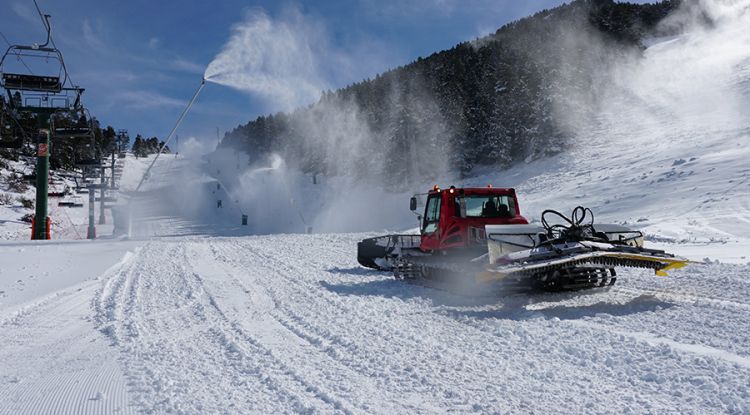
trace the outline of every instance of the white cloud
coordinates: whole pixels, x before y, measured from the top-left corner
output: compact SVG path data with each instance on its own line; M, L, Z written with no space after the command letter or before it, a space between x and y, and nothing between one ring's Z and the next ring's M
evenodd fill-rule
M96 28L92 27L91 23L87 17L83 22L82 27L83 37L86 43L93 48L100 50L104 49L105 45L101 38L101 33L102 25L100 21L96 21Z
M198 74L203 74L205 70L205 66L182 58L177 58L171 62L171 67L177 70L184 72Z
M24 4L19 2L14 2L11 6L11 8L15 14L27 21L33 23L41 23L40 18L36 12L36 11Z
M151 49L157 49L161 43L161 41L159 38L155 37L151 37L148 42L148 48Z
M170 107L183 107L187 104L185 101L166 96L155 92L143 90L134 90L115 93L113 99L113 103L126 108L149 110L157 108Z

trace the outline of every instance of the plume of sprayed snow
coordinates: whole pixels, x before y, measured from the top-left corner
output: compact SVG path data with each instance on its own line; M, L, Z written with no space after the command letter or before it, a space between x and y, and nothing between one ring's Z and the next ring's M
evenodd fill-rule
M386 58L382 48L377 43L365 42L348 49L334 46L329 31L317 17L303 14L297 7L287 7L279 17L272 17L260 9L248 11L244 20L232 28L233 34L222 50L209 65L205 74L205 79L263 97L270 103L273 109L290 110L296 107L290 133L302 135L302 144L305 154L315 156L318 170L335 175L354 176L360 179L379 177L389 156L382 134L372 131L364 112L353 99L336 95L324 95L313 107L301 107L314 101L333 85L342 86L388 66L387 60L392 58L393 52ZM395 113L406 109L418 125L403 134L415 143L408 165L419 166L419 171L410 172L414 176L433 176L444 173L447 168L443 138L449 135L434 99L426 86L417 79L406 80L406 86L391 78L390 91L384 104ZM288 155L288 162L294 164L299 155ZM409 95L403 92L404 87L410 90ZM310 170L311 166L296 166Z
M249 11L243 21L233 27L231 38L205 71L206 80L238 89L264 98L275 108L288 110L297 107L288 128L301 136L301 154L286 154L287 161L276 155L251 165L234 159L238 154L227 149L212 154L209 170L213 176L222 171L221 180L232 188L232 198L247 211L258 232L298 232L311 225L316 230L362 230L404 222L413 225L413 216L403 205L415 187L424 185L417 178L444 174L447 168L446 151L441 140L448 136L448 130L440 120L439 109L428 90L416 80L408 80L412 94L405 94L394 79L386 104L394 111L408 111L419 126L403 133L412 143L404 172L406 179L399 183L397 190L383 188L382 175L391 155L381 133L372 131L364 112L353 99L337 95L324 95L315 106L299 107L313 101L333 85L343 85L366 72L375 71L388 65L377 45L358 45L351 53L333 46L325 26L318 19L302 14L297 8L288 8L280 16L273 18L261 10ZM314 160L314 165L300 165L301 159ZM312 175L316 173L319 184L312 187Z
M323 21L317 17L302 13L298 7L286 6L279 16L270 16L261 8L246 10L244 20L232 26L232 36L207 68L204 75L205 80L228 86L263 98L273 107L273 111L288 111L297 107L310 104L320 97L322 91L353 82L381 71L391 65L398 52L379 43L368 40L357 42L347 48L334 45L331 35Z
M209 153L214 150L213 145L208 143L208 141L200 139L194 136L191 136L179 143L179 148L176 148L181 156L186 158L197 159Z
M684 2L682 7L664 20L657 29L657 33L672 34L645 40L644 45L648 47L644 52L613 56L611 45L591 32L582 33L570 30L563 40L572 48L585 48L590 56L608 57L613 64L608 67L589 65L583 72L593 75L586 92L562 97L557 100L556 115L561 126L583 143L595 141L622 139L650 142L657 140L685 140L704 136L714 129L736 129L749 125L745 114L748 103L747 93L736 88L737 76L742 66L747 67L750 56L750 0L701 0L693 2ZM569 80L576 78L569 71L580 71L581 62L563 61L561 65L563 76Z
M683 131L688 135L699 135L716 128L727 129L737 128L747 124L743 102L747 103L735 86L735 75L739 65L746 64L750 54L750 14L748 10L749 1L702 0L699 7L687 6L665 22L667 26L682 21L687 33L666 42L680 42L678 46L656 43L645 52L644 58L620 72L613 86L640 104L628 111L622 111L630 122L663 132L667 129ZM697 23L704 12L714 24L708 26ZM621 107L625 100L613 100L611 113ZM671 121L670 125L663 125L665 113Z
M411 193L395 192L386 192L380 187L367 186L353 177L341 176L331 177L319 176L315 177L287 164L281 156L274 154L247 167L247 157L238 161L237 153L222 151L211 154L209 167L211 174L218 177L224 185L229 186L229 206L248 215L250 232L259 234L276 233L304 233L310 228L315 232L340 232L363 231L394 226L411 226L415 224L414 217L405 207ZM234 168L237 162L245 164L240 169Z
M612 49L606 40L589 31L570 30L566 40L572 49L587 49L588 54L610 59L611 65L593 65L582 60L562 61L559 67L562 80L576 80L576 73L592 74L584 92L556 98L555 120L565 127L574 144L568 153L525 170L517 186L520 195L525 195L524 210L532 217L551 206L564 212L583 202L597 213L597 218L627 219L630 214L635 221L642 214L660 225L675 221L683 236L689 225L678 218L698 218L695 223L710 223L719 215L735 215L738 209L729 196L719 204L704 204L713 192L736 195L738 190L727 187L742 184L747 154L745 143L750 139L750 120L747 116L750 99L750 1L704 1L687 2L659 25L654 37L644 41L645 50L618 56L607 55ZM696 160L695 165L680 172L674 163L685 163ZM742 229L740 220L730 228ZM702 163L715 163L709 168ZM707 228L696 227L702 233ZM581 180L580 175L591 179Z
M294 158L288 164L278 154L247 167L235 169L240 179L232 184L232 193L245 211L249 212L251 222L258 233L301 232L310 226L317 232L361 231L415 225L414 217L405 206L412 193L428 185L422 181L428 175L434 177L444 174L446 167L446 150L438 144L442 127L438 121L414 136L407 166L421 166L406 170L402 181L392 186L384 186L382 173L389 160L377 133L371 131L364 115L355 103L347 100L334 99L311 108L298 110L290 128L305 132L303 153L300 157L313 155L319 169L305 174ZM225 161L216 160L217 169L233 168L235 152L228 150ZM438 108L426 100L420 108L428 110ZM401 100L401 96L394 91L392 99Z
M233 33L229 41L206 69L204 79L262 96L283 109L290 109L297 105L311 102L319 96L322 87L327 87L327 83L321 70L320 58L324 51L330 50L327 37L321 25L313 20L307 19L296 9L291 8L286 10L282 19L273 20L261 9L247 11L245 20L232 28Z
M279 155L271 154L269 159L252 166L241 174L239 178L239 185L233 193L244 211L248 214L254 232L261 233L296 232L300 233L305 232L309 222L305 217L306 207L300 203L302 196L297 190L295 175L288 170L283 160Z

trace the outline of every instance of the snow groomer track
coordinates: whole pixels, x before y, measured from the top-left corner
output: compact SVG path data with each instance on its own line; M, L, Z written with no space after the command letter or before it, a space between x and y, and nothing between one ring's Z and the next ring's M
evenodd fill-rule
M2 365L0 389L2 413L101 412L238 413L437 413L540 413L581 412L604 413L744 413L750 411L750 379L749 290L743 282L748 266L712 264L674 272L669 278L654 277L651 271L624 271L618 286L592 292L472 298L407 284L354 265L354 247L362 235L293 235L234 238L177 238L152 241L134 251L100 277L39 302L2 321L0 335L7 342L0 355ZM31 338L38 339L30 350L19 347Z

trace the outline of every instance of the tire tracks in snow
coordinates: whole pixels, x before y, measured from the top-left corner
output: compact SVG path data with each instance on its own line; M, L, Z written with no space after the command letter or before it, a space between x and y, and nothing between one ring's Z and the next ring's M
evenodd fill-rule
M687 379L691 379L696 372L711 373L705 386L710 388L717 384L726 383L733 386L718 393L703 394L704 404L718 409L722 402L736 400L736 394L745 393L736 387L742 384L742 378L747 376L747 370L734 370L730 368L743 369L744 358L730 353L729 359L714 359L725 351L707 346L693 346L676 340L625 330L611 330L606 326L571 326L557 319L539 319L535 311L489 312L486 316L480 308L464 315L450 312L450 316L461 324L472 326L478 331L497 337L500 341L499 345L512 346L506 343L505 337L513 337L515 333L497 329L497 323L508 317L511 326L520 327L522 339L528 339L529 345L542 341L541 354L533 358L552 367L569 364L570 370L574 373L584 367L596 368L599 364L606 366L614 375L597 380L597 385L588 385L587 388L602 389L609 393L619 389L623 379L640 384L653 400L669 405L670 399L659 390L665 386L670 387L678 397ZM304 245L304 239L288 239L284 242L298 241L284 247L285 263L273 260L278 253L263 254L256 260L248 260L247 264L266 264L289 283L304 281L310 282L305 273L331 264L326 257L320 264L309 248ZM247 239L239 242L245 249L233 249L253 256L253 251L264 252L273 252L273 247L268 246L260 240ZM671 367L674 371L684 375L677 379L666 379L648 368L657 363ZM291 258L305 258L304 268L296 268L285 262ZM553 346L543 344L550 333L555 333L556 342ZM494 342L483 338L478 344L494 350ZM614 357L604 356L591 356L592 351L598 354L610 348ZM644 375L633 379L631 365L635 365ZM688 363L693 357L708 358L710 363L703 363L703 359ZM530 350L518 349L520 354L528 354ZM689 380L691 386L704 380ZM604 405L601 410L612 411L611 407ZM614 358L628 363L622 366ZM618 311L618 305L613 303L614 311ZM490 318L493 314L501 320ZM607 295L601 298L607 302ZM308 284L307 289L315 289ZM605 314L609 307L604 307Z
M335 362L348 366L350 370L356 373L365 373L372 377L380 379L379 385L394 394L403 393L404 383L390 385L388 382L389 374L397 374L410 371L410 365L394 364L382 355L371 355L371 351L362 348L352 341L348 341L340 335L336 335L319 325L311 322L303 315L289 307L283 299L291 298L297 300L310 298L311 289L297 288L299 282L287 276L299 274L300 270L245 245L239 245L230 251L226 246L219 249L226 261L232 261L225 255L234 252L243 252L247 257L248 264L262 264L261 268L275 279L282 279L285 289L278 293L271 284L268 287L274 295L274 308L270 313L277 322L289 331L326 355ZM427 377L416 373L406 373L410 388L417 394L431 394L434 399L438 400L455 395ZM400 333L385 325L379 330L376 324L370 324L369 336L396 339ZM425 409L410 404L403 411L436 411L441 405L426 405ZM343 305L321 297L331 308L338 308ZM413 337L405 334L404 338Z
M750 304L712 295L701 295L699 289L687 290L678 288L642 287L630 285L614 286L603 299L616 308L619 304L621 311L631 308L645 312L638 320L625 313L608 316L605 306L600 314L590 316L584 320L561 317L566 322L591 322L593 328L597 325L606 331L608 328L617 334L634 333L628 337L651 339L647 343L654 345L674 345L675 350L685 353L694 352L700 356L719 357L723 354L729 358L722 360L730 364L748 358L748 348L750 344L744 334L731 328L744 326L750 310ZM704 321L706 315L713 315L712 321Z
M327 302L329 307L315 305L314 309L347 309L341 312L349 315L349 324L355 325L363 321L372 339L381 339L382 349L368 361L371 375L402 382L396 386L402 390L408 389L420 396L432 396L429 400L437 402L435 408L422 410L428 412L448 407L465 411L488 410L497 410L497 406L482 406L482 401L513 400L518 398L508 398L505 384L492 376L491 372L506 366L512 367L511 374L517 376L524 372L523 363L496 360L509 345L508 340L478 328L474 335L467 336L465 341L471 338L478 347L486 350L473 350L489 359L481 365L487 369L470 368L471 375L464 373L467 368L461 363L469 357L460 352L463 348L438 345L436 352L433 345L396 325L384 324L382 315L361 312L356 308L347 308L344 304L332 301L329 297L318 295L316 299ZM320 288L319 284L300 288L297 294L290 295L306 271L262 252L263 244L256 245L249 240L243 242L240 247L232 248L230 252L242 252L248 264L260 264L276 279L280 278L285 287L282 297L299 299L312 298ZM354 359L367 360L373 349L364 349L354 341L358 336L350 334L345 336L335 335L319 324L311 323L307 317L279 303L279 310L283 311L298 327L290 326L290 330L300 330L299 326L314 333L304 335L323 347L337 345L336 354L343 357L350 353ZM466 323L427 310L422 316L412 315L414 320L407 323L417 325L422 332L430 332L424 328L431 326L441 332L455 328L458 333L465 332ZM483 384L482 389L472 391L481 397L461 393L460 379L468 376L474 376L470 383ZM325 262L316 264L313 255L304 255L307 260L305 265L311 268L331 266ZM402 357L395 363L390 363L393 356ZM393 350L392 354L382 354L386 350ZM427 338L433 340L441 335L436 335ZM493 359L492 349L498 352ZM425 320L424 324L419 324L419 320ZM614 389L616 385L612 383L610 388ZM332 320L328 325L336 325ZM296 275L301 278L289 278Z
M665 346L676 351L680 352L713 359L721 361L731 365L736 365L745 369L750 369L750 358L740 356L731 352L713 347L699 344L688 344L664 337L645 332L638 332L628 331L601 324L588 321L568 321L568 323L578 325L584 327L588 327L608 332L617 335L626 336L632 339L646 343L656 347Z
M207 275L211 275L210 279L217 279L212 285L211 291L220 291L219 283L224 284L229 280L239 292L249 295L254 300L262 299L251 304L244 304L242 299L223 298L218 302L231 309L234 317L228 318L239 335L289 367L295 367L310 388L328 401L335 402L336 409L346 413L371 413L375 408L362 399L363 394L370 401L378 402L380 406L379 410L391 413L402 413L409 408L402 405L397 405L385 399L379 385L362 370L368 369L363 365L352 367L350 359L342 359L331 347L321 348L322 341L318 341L290 324L286 315L282 313L279 301L267 293L258 294L258 291L268 291L271 287L255 283L243 282L238 274L248 276L247 269L241 271L237 268L231 265L231 261L226 255L230 251L224 247L211 243L204 247L195 247L199 250L211 251L209 255L191 255L192 259L200 256L202 264L194 268ZM246 323L241 322L242 312L250 311L253 320ZM207 256L213 256L213 263L207 264ZM263 346L264 341L270 346ZM357 385L355 389L350 385Z
M721 310L739 310L746 313L750 312L750 303L739 302L731 299L709 296L704 296L691 292L685 292L672 290L651 288L621 287L616 285L615 290L619 292L641 295L652 295L667 300L696 306L697 307L709 307Z
M116 275L105 281L97 302L97 320L121 352L121 359L140 410L148 412L306 412L365 413L574 412L585 407L589 412L607 413L673 407L679 399L679 411L698 412L740 400L748 370L743 365L715 359L712 350L683 348L670 339L654 339L647 333L600 325L595 314L600 308L586 309L597 298L549 297L551 305L568 303L578 317L571 322L553 318L560 313L492 305L485 306L444 303L432 297L433 290L401 284L395 291L389 282L371 274L341 273L354 263L348 237L282 236L241 238L181 239L151 242ZM547 396L569 396L572 391L586 391L551 408L543 405ZM605 302L642 294L616 291L600 297ZM330 285L359 283L365 286L350 291L330 289ZM602 400L601 396L615 396L614 401Z
M295 364L286 362L278 356L278 353L263 345L261 341L246 330L238 320L228 317L212 293L205 291L210 303L232 331L231 336L225 331L217 333L230 352L242 352L243 357L265 356L265 366L267 367L270 359L273 366L279 371L288 375L306 391L313 393L315 397L326 405L330 405L334 408L348 414L352 413L347 403L332 396L332 394L306 379L297 369L291 369ZM295 411L307 411L315 408L308 407L300 401L296 403ZM205 279L199 274L194 274L205 290ZM274 382L272 387L279 392L284 392L283 387ZM203 263L198 267L191 268L198 272L207 265ZM261 370L261 366L254 366L255 371ZM222 278L229 275L221 273ZM206 257L202 256L202 261L206 261ZM212 265L221 267L221 263ZM241 284L238 288L244 288ZM231 282L236 283L237 279Z
M97 302L97 319L101 331L109 336L122 353L122 359L140 410L148 412L207 412L226 411L271 413L276 412L334 412L340 405L327 399L322 392L315 393L315 386L307 383L290 368L285 366L228 319L213 296L205 290L201 278L190 268L186 250L187 241L151 242L141 250L129 267L105 282Z
M22 304L7 316L0 320L0 327L11 324L16 325L20 324L23 318L37 313L63 300L68 297L73 296L88 286L99 284L95 281L91 281L71 287L62 289L26 304ZM97 280L108 277L119 272L120 268L129 262L132 256L132 252L126 252L124 256L115 264L107 269Z

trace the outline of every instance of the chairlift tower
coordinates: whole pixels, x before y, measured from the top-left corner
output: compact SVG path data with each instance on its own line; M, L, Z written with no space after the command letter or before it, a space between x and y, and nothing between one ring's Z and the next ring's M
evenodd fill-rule
M80 100L84 89L71 85L62 55L51 40L51 30L49 22L49 15L42 15L47 34L47 41L41 45L10 45L0 60L0 87L6 92L8 111L17 114L30 114L36 119L35 132L25 132L25 135L36 139L36 154L37 158L36 173L36 209L32 227L32 239L50 239L48 209L48 190L50 139L54 132L53 115L61 111L77 111L82 109ZM29 66L24 62L25 72L8 71L8 67L13 59L7 59L13 57L22 62L24 58L47 65L48 73L50 62L56 67L56 73L40 75L34 74Z
M118 156L119 158L119 153L123 153L126 150L124 142L129 142L129 137L128 130L126 129L118 129L117 134L117 139L118 147L117 145Z

